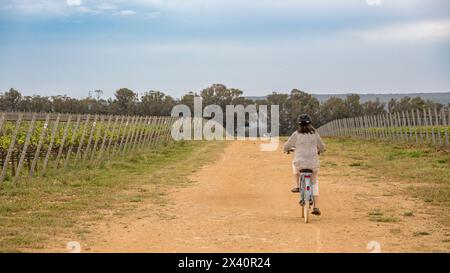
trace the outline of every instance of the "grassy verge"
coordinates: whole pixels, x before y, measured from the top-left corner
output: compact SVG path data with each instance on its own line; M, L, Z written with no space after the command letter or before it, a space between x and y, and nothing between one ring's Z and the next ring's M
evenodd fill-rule
M35 251L45 247L50 241L71 234L76 234L78 238L88 231L87 226L107 215L124 213L136 207L138 203L148 198L156 202L160 202L166 188L186 183L186 176L205 164L214 160L226 144L222 141L208 142L192 141L190 142L177 142L155 150L143 151L133 156L129 156L105 163L99 168L92 168L88 165L80 166L75 169L68 170L64 173L50 173L46 176L27 181L23 181L16 185L9 182L0 185L0 252Z
M367 141L344 138L327 138L326 141L329 146L333 146L333 151L337 152L353 161L350 165L351 167L360 168L370 171L379 176L390 177L409 184L405 185L407 190L412 196L422 198L424 201L447 209L450 205L450 154L448 150L444 150L433 147L421 146L421 147L375 140Z

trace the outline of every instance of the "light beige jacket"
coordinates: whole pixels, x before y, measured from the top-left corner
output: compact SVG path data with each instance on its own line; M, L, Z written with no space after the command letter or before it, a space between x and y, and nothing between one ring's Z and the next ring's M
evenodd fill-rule
M295 148L293 163L296 167L307 169L314 169L319 168L320 165L318 157L318 152L325 152L325 146L318 133L312 133L302 134L295 131L284 145L284 151L286 152L293 148Z

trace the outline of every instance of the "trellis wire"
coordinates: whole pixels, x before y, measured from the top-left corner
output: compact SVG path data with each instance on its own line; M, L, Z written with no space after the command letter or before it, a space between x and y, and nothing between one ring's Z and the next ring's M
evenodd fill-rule
M318 128L318 133L324 136L352 137L362 139L384 139L413 144L415 145L426 144L438 146L449 147L450 113L450 109L447 107L439 110L437 108L431 109L418 109L406 111L375 115L376 116L366 116L338 119L330 122Z
M1 165L0 182L10 179L17 182L20 178L24 166L29 168L28 176L33 177L45 174L50 168L54 169L65 168L87 160L93 167L114 156L121 156L134 153L145 148L151 148L170 141L170 130L175 119L167 116L161 117L98 115L93 116L78 114L36 113L0 112L0 138L8 140L6 147L0 147Z

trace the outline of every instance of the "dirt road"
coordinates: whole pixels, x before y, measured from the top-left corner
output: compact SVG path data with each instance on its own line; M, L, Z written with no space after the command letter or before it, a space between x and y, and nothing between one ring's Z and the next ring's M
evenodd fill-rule
M442 241L444 237L442 227L436 224L421 201L411 199L395 186L398 182L349 166L349 160L342 156L334 146L322 158L322 166L319 178L322 216L312 216L309 224L302 223L296 195L290 192L291 180L290 157L280 152L261 152L258 143L250 141L235 141L228 146L219 160L204 167L191 175L192 184L186 187L172 188L165 197L167 201L164 205L145 200L132 214L102 222L94 226L90 234L82 244L83 251L96 252L369 252L367 246L370 241L378 242L382 252L403 251L448 251ZM403 217L404 212L414 211L414 217ZM419 236L423 230L431 231L428 236ZM377 213L386 217L377 222Z

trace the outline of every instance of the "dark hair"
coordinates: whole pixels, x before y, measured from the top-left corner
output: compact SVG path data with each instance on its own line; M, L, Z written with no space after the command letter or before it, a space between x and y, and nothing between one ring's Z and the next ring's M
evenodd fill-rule
M298 131L298 133L304 134L311 133L309 134L313 134L315 133L315 129L311 124L301 125L301 123L297 131Z

